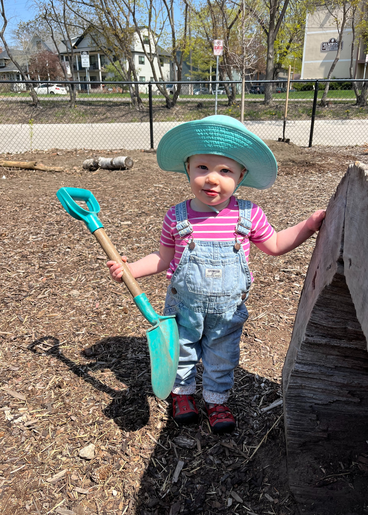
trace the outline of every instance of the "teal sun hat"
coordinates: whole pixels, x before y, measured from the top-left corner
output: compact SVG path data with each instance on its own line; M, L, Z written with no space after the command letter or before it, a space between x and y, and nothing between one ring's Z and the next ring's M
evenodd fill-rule
M260 189L269 188L275 182L277 174L277 163L274 155L267 145L257 136L246 128L244 124L234 118L223 115L214 115L202 119L184 123L175 127L167 132L160 141L157 150L157 159L159 167L163 170L187 174L185 163L190 156L198 154L211 154L224 156L232 159L244 166L247 172L239 185Z

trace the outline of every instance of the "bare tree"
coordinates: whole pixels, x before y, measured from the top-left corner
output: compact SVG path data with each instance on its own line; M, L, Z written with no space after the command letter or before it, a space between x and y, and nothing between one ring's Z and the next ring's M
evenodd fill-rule
M189 4L189 0L185 0L199 22L199 30L200 36L206 41L208 53L213 53L213 39L221 39L224 43L224 48L222 58L219 67L219 79L222 81L227 80L231 83L234 79L234 55L236 46L239 50L239 41L238 22L240 18L242 10L242 6L234 3L231 8L224 0L207 0L206 6L198 9L194 3ZM230 105L235 101L236 91L236 86L233 81L231 88L225 83L225 88L228 98L228 104Z
M4 0L0 0L0 15L2 19L2 26L0 30L0 38L4 45L4 47L9 57L17 68L21 76L24 81L29 80L21 66L18 62L14 57L7 43L5 36L5 32L7 27L8 21L6 15L4 4ZM32 84L28 83L30 88L29 93L32 99L32 105L36 107L40 104L36 93Z
M171 59L174 65L175 80L182 81L182 69L183 57L188 41L187 37L188 23L188 5L184 7L184 15L182 23L183 27L179 38L174 17L174 0L162 0L158 3L153 0L146 0L144 12L144 24L142 18L142 11L135 2L130 2L130 0L122 0L122 2L131 17L140 45L150 65L153 77L155 81L164 81L163 68L161 62L161 42L165 39L165 34L168 34L166 39L169 43ZM181 90L181 85L179 84L175 87L173 96L171 97L165 86L158 83L157 87L160 92L165 98L167 107L170 108L175 105ZM165 53L162 58L165 59Z
M138 110L143 108L142 102L137 84L131 84L131 82L138 82L138 77L134 59L133 49L134 27L131 26L129 12L119 0L79 0L70 2L63 0L68 3L69 9L73 12L75 16L81 20L85 27L85 35L89 35L94 43L109 60L117 75L121 77L123 81L128 83L129 91L132 103Z
M354 6L352 14L352 20L351 24L352 28L352 38L349 73L352 79L356 77L353 69L354 61L355 44L357 36L360 36L357 55L359 54L360 46L362 44L367 44L367 30L368 22L365 18L368 14L368 12L361 11L358 6ZM364 107L367 105L368 87L368 81L363 82L360 89L358 83L354 81L352 85L356 98L356 105L360 107ZM356 22L358 22L358 29L357 31Z
M255 1L245 0L245 7L246 9L260 25L265 34L267 41L266 75L266 80L272 80L274 76L275 56L275 42L285 15L287 9L291 0L262 0L261 7L254 2ZM267 83L265 87L265 104L269 104L272 100L272 92L271 83Z
M42 18L49 28L51 38L57 51L62 68L64 77L65 80L69 80L71 76L72 81L76 81L74 66L76 61L72 38L75 36L75 26L72 22L71 18L71 14L67 7L66 2L62 2L60 6L55 4L54 0L51 0L47 3L39 4L40 16ZM76 90L74 84L70 84L69 90L70 100L70 107L75 109L76 101ZM66 66L61 53L62 49L60 45L64 45L66 49L68 59L69 67Z

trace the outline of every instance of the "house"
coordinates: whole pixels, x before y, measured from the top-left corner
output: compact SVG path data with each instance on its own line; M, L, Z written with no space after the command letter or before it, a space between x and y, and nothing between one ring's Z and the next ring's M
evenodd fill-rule
M3 52L0 48L0 80L19 81L23 79L17 67L11 60L5 50ZM27 60L25 54L20 50L13 50L13 56L16 60L22 67L25 72L27 71ZM25 84L18 84L16 85L12 85L12 89L17 91L22 90L26 88Z
M108 57L99 49L94 38L90 33L86 31L82 35L72 38L73 55L75 60L73 68L77 76L77 80L84 81L91 81L91 88L100 88L103 82L109 79L109 73L105 67L111 62ZM133 38L132 49L133 57L139 81L144 82L153 81L154 79L151 66L146 56L140 40L139 36L136 32ZM170 80L171 59L169 53L163 49L159 47L159 56L154 56L154 65L158 77L160 76L158 62L159 58L162 69L164 81ZM70 75L69 54L70 44L64 40L60 53L65 64L66 68ZM149 43L149 37L147 31L143 35L143 44L148 47ZM143 92L148 91L148 86L143 86L139 89ZM151 43L153 47L153 41Z
M325 9L320 8L313 13L307 13L305 31L304 46L301 75L301 79L313 79L326 78L337 53L339 33L337 29L335 18ZM350 78L351 50L353 35L351 20L349 20L346 25L343 34L340 58L333 72L334 78ZM363 78L365 59L364 46L362 42L356 41L353 59L353 78ZM342 15L341 11L335 11L341 21Z

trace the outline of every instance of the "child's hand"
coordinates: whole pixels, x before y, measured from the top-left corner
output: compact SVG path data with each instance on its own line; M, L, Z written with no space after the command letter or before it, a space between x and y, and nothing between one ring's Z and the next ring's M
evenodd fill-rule
M114 261L108 261L107 264L110 274L111 278L117 282L121 283L122 281L122 277L124 273L123 267L121 264ZM122 260L125 264L127 262L127 258L126 256L122 256Z
M326 214L326 210L318 210L310 216L307 220L307 226L311 231L315 232L319 230L324 219Z

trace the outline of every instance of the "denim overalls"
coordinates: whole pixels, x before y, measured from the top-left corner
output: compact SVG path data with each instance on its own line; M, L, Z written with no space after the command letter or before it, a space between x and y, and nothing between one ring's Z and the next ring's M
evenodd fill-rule
M234 240L225 242L193 240L190 235L193 231L187 215L186 202L182 202L175 207L177 229L181 238L188 237L188 243L184 250L179 264L173 275L167 292L164 315L175 315L179 329L180 347L180 354L178 370L173 393L189 395L195 392L196 363L202 358L203 368L203 397L206 402L211 403L222 404L226 402L233 383L234 368L238 365L240 352L239 345L243 325L249 315L244 303L248 296L251 283L251 276L242 246L238 240L248 236L251 228L251 201L238 200L239 208L239 218L234 231Z

